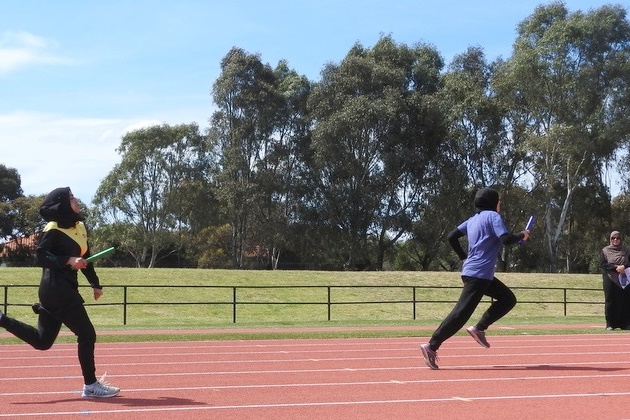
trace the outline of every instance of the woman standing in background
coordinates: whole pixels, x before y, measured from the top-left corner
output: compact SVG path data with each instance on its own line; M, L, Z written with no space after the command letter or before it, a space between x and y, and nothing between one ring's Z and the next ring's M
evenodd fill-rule
M630 287L628 287L628 278L625 272L626 268L630 268L630 250L623 245L624 236L618 231L613 231L610 235L610 244L602 249L600 253L600 263L603 273L603 288L605 299L605 311L606 329L609 330L619 329L630 330Z

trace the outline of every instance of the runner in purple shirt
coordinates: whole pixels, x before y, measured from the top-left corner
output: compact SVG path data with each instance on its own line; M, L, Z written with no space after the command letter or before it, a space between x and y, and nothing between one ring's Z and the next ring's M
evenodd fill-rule
M462 223L448 235L448 242L463 262L461 276L463 283L463 288L458 302L432 335L429 342L420 346L426 364L432 369L438 369L437 360L437 351L442 343L459 331L474 313L483 296L489 296L494 300L476 325L467 328L467 332L483 347L489 348L490 346L485 337L485 331L488 327L508 313L516 305L516 297L510 289L494 276L496 263L501 247L517 243L521 240L527 241L530 233L526 230L514 235L508 231L500 215L500 201L498 191L488 188L482 188L476 193L474 202L477 212L470 218ZM466 235L468 240L468 252L464 251L458 240Z

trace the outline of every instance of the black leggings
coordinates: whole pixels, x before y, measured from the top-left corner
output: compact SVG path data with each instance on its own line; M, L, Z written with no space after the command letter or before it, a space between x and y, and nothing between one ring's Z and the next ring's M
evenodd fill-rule
M45 350L50 349L57 337L62 324L69 328L77 337L78 347L78 356L85 384L89 385L96 382L94 354L96 335L95 330L83 305L77 303L69 307L65 308L54 316L40 312L38 320L38 328L34 327L4 315L0 326L4 327L7 331L39 350Z
M442 343L459 331L471 317L484 295L493 298L493 301L488 309L484 313L479 321L476 325L480 330L484 330L508 313L516 304L516 297L508 287L495 277L492 281L465 276L461 276L464 284L461 294L457 303L433 334L429 342L431 349L435 351L440 347Z

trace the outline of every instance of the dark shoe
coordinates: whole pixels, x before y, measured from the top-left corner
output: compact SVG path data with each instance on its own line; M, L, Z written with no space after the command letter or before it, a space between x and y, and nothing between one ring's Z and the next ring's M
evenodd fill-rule
M31 307L34 313L37 314L42 314L51 316L52 315L50 311L44 307L43 306L41 303L36 303L32 305L31 306Z
M438 359L437 353L435 351L431 350L429 344L421 344L420 349L427 365L429 367L434 370L435 370L439 369L438 364L437 366L436 362Z
M467 327L467 331L477 342L477 343L486 348L490 348L490 344L487 341L485 337L485 331L479 330L476 326L472 326L468 328Z

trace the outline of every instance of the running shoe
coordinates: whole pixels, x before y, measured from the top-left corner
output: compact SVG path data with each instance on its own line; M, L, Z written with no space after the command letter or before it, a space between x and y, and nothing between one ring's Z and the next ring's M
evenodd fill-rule
M479 330L476 326L472 326L468 328L467 327L467 332L482 346L486 348L490 348L490 344L487 341L485 337L485 331Z
M89 398L108 398L113 397L119 394L120 388L109 385L105 380L105 375L103 375L100 380L90 385L84 385L82 395L82 397Z
M429 344L423 344L419 347L422 353L426 363L428 367L434 370L435 370L439 369L438 364L437 366L436 362L438 358L436 351L431 350L431 349Z

